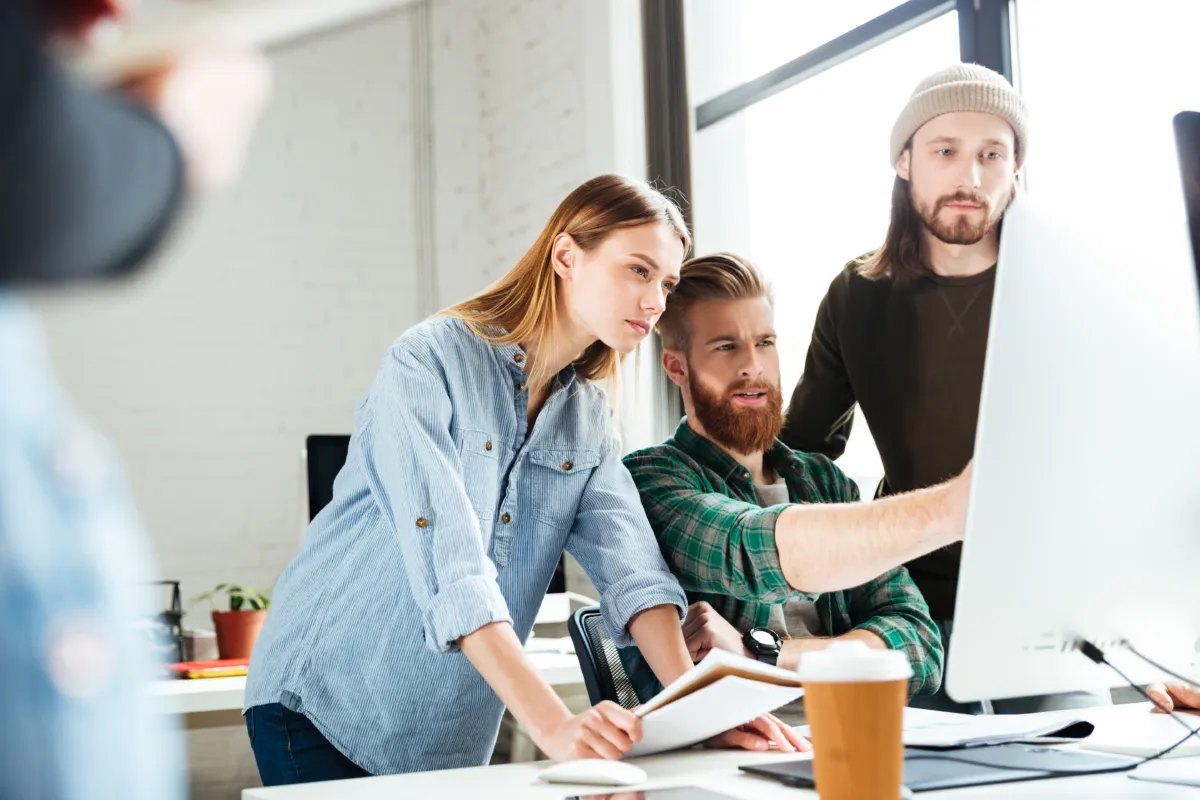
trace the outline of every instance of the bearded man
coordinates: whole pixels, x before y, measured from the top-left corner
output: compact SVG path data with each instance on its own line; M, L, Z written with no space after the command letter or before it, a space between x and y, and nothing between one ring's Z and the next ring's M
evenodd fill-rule
M828 457L793 451L777 439L783 420L773 298L761 273L748 259L722 252L687 261L657 327L664 347L663 365L670 379L681 388L686 414L673 437L658 446L633 453L625 459L667 561L688 594L690 607L683 629L694 661L718 647L794 670L803 653L846 639L904 652L913 668L909 697L935 693L941 684L943 653L939 633L920 594L902 563L962 539L971 470L937 487L861 504L857 487ZM637 653L625 651L622 657L643 701L655 692ZM776 716L798 725L800 708L788 707Z

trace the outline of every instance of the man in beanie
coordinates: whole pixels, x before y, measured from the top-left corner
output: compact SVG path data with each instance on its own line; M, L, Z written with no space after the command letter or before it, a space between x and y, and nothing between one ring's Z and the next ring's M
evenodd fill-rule
M979 65L957 64L934 73L920 82L892 129L889 158L896 171L889 228L882 247L850 262L834 280L820 306L802 377L794 391L781 439L792 448L838 458L844 451L857 404L862 409L886 470L878 495L907 492L939 483L960 472L972 457L1003 214L1016 194L1016 180L1029 150L1028 119L1026 104L1004 77ZM961 545L955 544L912 561L907 565L948 645L954 614ZM1078 694L995 702L996 711L1014 712L1097 705L1109 702L1108 695ZM932 706L952 710L983 710L956 705L941 693Z

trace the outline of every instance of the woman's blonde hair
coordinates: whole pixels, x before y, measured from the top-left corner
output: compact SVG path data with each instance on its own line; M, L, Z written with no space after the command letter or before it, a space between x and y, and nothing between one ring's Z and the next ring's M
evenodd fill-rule
M551 341L557 321L557 277L552 265L554 239L566 232L584 251L592 251L616 230L656 222L669 226L683 242L685 255L690 246L690 236L678 207L660 192L639 180L608 174L591 178L569 194L559 205L531 247L505 275L480 294L443 310L440 314L463 320L477 336L497 344L525 344L535 355L526 368L531 380L539 383L551 379L550 368L538 355L552 352ZM615 383L621 361L621 354L597 340L572 363L580 380Z

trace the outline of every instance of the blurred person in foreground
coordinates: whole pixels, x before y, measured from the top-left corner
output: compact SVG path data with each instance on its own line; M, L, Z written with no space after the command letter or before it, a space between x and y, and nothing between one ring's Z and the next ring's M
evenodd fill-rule
M98 25L123 15L120 0L8 0L0 4L0 677L0 798L175 798L183 796L182 744L166 716L152 714L145 685L151 664L132 627L138 584L154 576L153 561L126 490L104 444L81 423L53 379L41 330L18 292L133 273L162 240L178 214L187 189L218 186L236 176L249 135L270 88L265 62L251 53L207 48L184 54L155 69L122 78L120 91L89 90L68 80L43 48L58 39L82 44Z

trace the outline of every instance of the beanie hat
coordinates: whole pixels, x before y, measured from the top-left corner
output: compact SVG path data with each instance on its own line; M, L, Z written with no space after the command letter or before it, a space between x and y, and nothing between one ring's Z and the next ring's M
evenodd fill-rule
M1028 143L1028 113L1025 103L1009 82L1000 74L982 66L968 63L960 63L933 73L920 82L894 125L891 135L891 165L895 164L909 141L919 128L937 116L955 112L983 112L1003 118L1013 127L1017 144L1016 163L1019 168L1026 156Z

